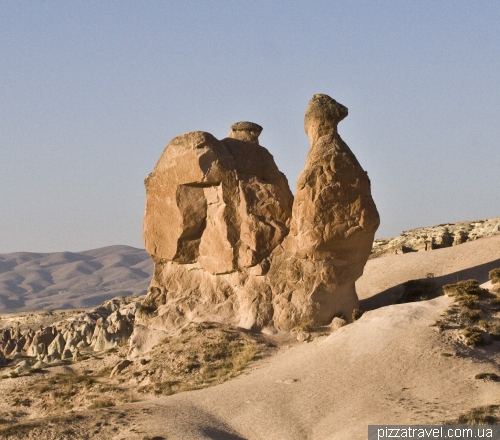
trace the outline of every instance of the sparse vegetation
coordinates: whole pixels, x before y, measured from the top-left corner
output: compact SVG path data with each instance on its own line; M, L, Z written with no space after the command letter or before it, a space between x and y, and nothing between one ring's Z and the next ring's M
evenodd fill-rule
M462 301L465 301L464 304L470 301L475 301L479 297L490 294L488 290L480 287L478 281L473 279L469 279L471 280L460 281L454 284L448 284L443 286L443 290L447 295L455 297L460 305Z
M492 340L500 340L500 320L497 315L497 311L499 310L500 298L496 295L486 289L480 287L478 281L471 279L443 286L444 293L456 299L455 304L448 309L443 318L436 323L442 331L443 329L459 330L460 335L459 339L468 346L473 347L490 344Z
M495 284L500 283L500 268L496 268L489 271L489 279L491 280L492 284Z
M455 420L450 421L446 424L480 425L492 425L498 423L498 418L496 415L499 405L488 405L474 408L467 412L462 414Z
M311 332L314 328L312 320L309 318L302 318L298 320L293 328L293 331L300 332Z
M352 314L351 318L353 322L356 321L361 318L362 314L363 316L363 311L362 311L358 309L354 309L352 313Z
M427 300L434 298L440 295L440 289L436 282L433 279L433 274L428 274L428 276L424 279L409 280L403 284L403 293L400 302L403 303Z
M0 426L0 436L3 438L28 438L29 434L38 428L49 428L64 426L74 422L84 420L84 416L77 414L71 414L67 415L56 415L35 420L23 423L15 423L5 426ZM64 429L66 435L73 435L67 431L69 428Z
M144 386L139 386L139 391L156 395L168 395L184 391L201 388L214 384L220 383L239 374L258 353L258 347L252 338L239 331L230 328L209 323L191 324L177 335L165 338L148 357L150 359L142 359L137 362L135 369L125 373L139 382L147 382Z
M476 280L466 280L453 284L448 284L443 286L443 290L446 294L455 298L458 308L458 312L455 319L458 323L467 326L476 325L474 324L481 319L481 311L480 302L496 300L496 297L492 296L488 290L481 288Z
M113 400L104 398L105 399L98 399L93 401L89 408L90 409L105 408L115 406L115 402Z

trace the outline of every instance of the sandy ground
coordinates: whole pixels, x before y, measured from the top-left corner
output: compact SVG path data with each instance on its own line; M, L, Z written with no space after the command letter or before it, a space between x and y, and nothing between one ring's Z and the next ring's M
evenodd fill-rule
M46 439L78 438L107 439L217 439L238 440L367 439L367 424L436 424L454 419L472 408L483 405L500 404L500 383L475 379L478 373L500 373L500 342L483 347L471 348L459 343L454 336L434 325L454 301L445 295L429 301L374 308L388 303L397 296L403 282L433 274L440 284L473 278L485 283L489 269L500 266L500 237L496 236L437 251L397 255L371 260L357 286L364 305L373 308L354 323L346 326L327 336L318 336L310 342L284 345L274 355L255 362L240 376L221 385L107 408L66 415L66 419L57 420L7 438Z
M424 278L429 274L433 274L436 282L441 285L468 279L477 279L480 284L488 281L488 272L492 269L500 266L500 236L493 236L452 247L425 252L419 252L388 256L368 261L365 267L363 276L356 282L356 288L363 310L368 310L394 303L402 291L402 283L412 279Z
M368 424L424 424L439 423L456 417L466 409L480 405L496 403L500 400L500 384L475 380L475 374L485 372L500 373L493 361L484 360L498 347L489 347L487 352L478 352L478 359L442 355L456 352L452 342L444 340L432 325L451 301L447 296L430 301L392 306L367 313L358 322L345 327L325 338L320 338L311 343L297 345L276 356L250 373L217 387L158 399L154 404L144 403L129 406L135 411L147 409L135 427L140 431L175 439L243 438L248 439L366 439Z

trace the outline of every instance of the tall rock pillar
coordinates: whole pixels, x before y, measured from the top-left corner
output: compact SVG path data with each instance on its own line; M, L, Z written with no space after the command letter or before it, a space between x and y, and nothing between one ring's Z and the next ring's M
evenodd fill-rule
M313 96L307 107L305 117L305 130L310 140L310 147L305 166L299 177L293 205L290 232L281 245L273 254L268 280L273 292L274 324L277 328L288 329L301 323L315 326L328 324L336 316L342 315L349 319L359 304L355 289L355 281L361 276L372 247L375 232L379 225L379 215L371 195L370 180L349 148L338 134L337 124L348 115L348 109L327 95L318 94Z

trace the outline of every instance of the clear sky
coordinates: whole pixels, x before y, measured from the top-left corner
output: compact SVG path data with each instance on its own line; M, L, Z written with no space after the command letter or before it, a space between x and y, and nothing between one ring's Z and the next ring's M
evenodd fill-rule
M176 135L193 130L205 130L222 139L235 121L250 120L265 127L259 141L273 154L280 169L286 174L293 192L309 146L303 127L305 106L314 93L326 93L349 108L349 116L339 124L339 131L371 178L373 196L382 217L378 237L394 236L406 229L443 223L500 216L500 1L291 1L85 1L0 1L0 253L19 251L80 251L119 243L140 247L145 196L142 180L153 168L165 145Z

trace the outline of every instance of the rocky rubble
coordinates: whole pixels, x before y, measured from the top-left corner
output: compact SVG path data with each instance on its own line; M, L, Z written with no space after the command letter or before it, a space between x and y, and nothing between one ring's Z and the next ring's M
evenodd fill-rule
M347 114L347 108L325 95L314 95L307 108L305 119L305 130L310 140L310 147L304 171L300 175L294 200L285 176L278 169L271 154L257 140L263 127L251 122L237 122L225 139L218 140L206 132L191 132L176 137L168 144L151 174L146 179L146 206L144 220L144 243L155 264L153 279L139 314L131 345L144 351L163 335L192 322L212 321L264 332L287 330L303 325L328 325L336 315L349 319L359 304L353 284L361 274L371 249L374 235L379 223L379 216L372 198L368 176L337 132L337 125Z
M42 326L37 330L29 329L22 331L18 321L16 327L0 329L0 366L22 357L23 359L12 372L19 374L30 368L40 368L44 365L56 363L62 360L79 360L83 351L101 351L127 344L132 331L135 317L137 298L130 297L108 300L100 306L87 312L82 312L65 320L60 321L48 326Z
M458 245L470 241L476 240L481 238L500 234L500 218L492 218L492 219L441 224L436 226L403 231L401 235L390 239L378 239L374 241L370 258L376 258L392 254L402 254L411 252L428 251Z

